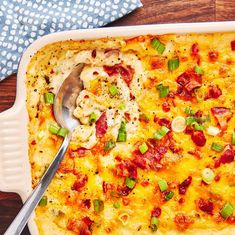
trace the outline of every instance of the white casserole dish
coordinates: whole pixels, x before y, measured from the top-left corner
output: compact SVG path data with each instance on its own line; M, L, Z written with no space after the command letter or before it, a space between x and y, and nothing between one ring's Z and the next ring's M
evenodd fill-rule
M191 33L200 33L223 32L235 31L235 21L229 22L220 22L198 23L168 24L135 26L108 28L96 29L78 30L68 31L51 34L43 37L32 43L24 53L20 62L17 77L17 89L16 100L14 106L8 110L0 113L0 191L11 192L17 192L24 202L32 190L31 185L31 177L30 166L28 158L28 132L27 128L28 116L25 103L26 95L25 80L27 67L33 54L46 45L54 42L72 39L72 40L85 39L93 39L107 37L114 37L118 36L129 37L133 37L138 35L153 34L161 34L174 33L178 34ZM32 216L28 224L32 235L37 235L38 231Z

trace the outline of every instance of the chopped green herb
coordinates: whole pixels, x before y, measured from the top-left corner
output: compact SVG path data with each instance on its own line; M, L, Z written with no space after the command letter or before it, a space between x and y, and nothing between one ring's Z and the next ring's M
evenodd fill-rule
M114 148L116 145L116 143L112 140L108 140L107 142L106 140L104 147L104 151L107 152Z
M38 205L41 206L46 206L47 204L47 196L43 196L39 202Z
M136 180L133 178L131 178L127 177L125 181L126 186L131 189L133 189L136 183Z
M220 213L222 217L226 220L227 218L233 214L234 208L232 204L230 203L226 203L222 209Z
M151 228L153 232L157 231L158 229L159 222L157 218L158 217L153 216L151 219Z
M179 58L178 57L168 60L168 70L171 71L172 71L178 68L179 66Z
M46 104L54 104L54 99L55 95L52 93L48 93L50 92L44 94L44 100Z
M170 131L167 127L163 126L155 133L154 138L158 140L162 139L169 131Z
M217 152L221 152L224 148L223 146L218 143L213 142L211 146L211 149Z
M142 143L139 147L140 152L143 154L147 152L148 151L148 147L146 143L144 143L146 142Z
M173 191L169 191L165 196L164 198L167 202L168 201L174 196L174 192Z
M111 85L109 88L109 93L110 91L111 96L115 96L118 92L118 90L116 86L115 85Z
M195 66L194 71L199 74L202 75L204 74L204 70L200 67L199 66Z
M116 207L116 209L120 208L120 206L119 202L115 202L113 205L115 209Z
M162 179L158 181L158 185L161 191L162 192L168 189L168 185L166 181L167 180Z
M97 115L93 112L92 112L89 117L89 121L90 125L96 121L97 117Z
M162 43L156 38L154 38L151 43L152 47L156 50L157 50L159 54L162 54L163 53L165 49L165 45Z
M164 98L168 96L169 92L169 86L164 86L161 84L160 84L156 86L156 88L159 92L159 94L160 98Z
M93 201L94 210L98 213L101 212L104 208L104 202L103 201L99 199L96 199L94 200Z

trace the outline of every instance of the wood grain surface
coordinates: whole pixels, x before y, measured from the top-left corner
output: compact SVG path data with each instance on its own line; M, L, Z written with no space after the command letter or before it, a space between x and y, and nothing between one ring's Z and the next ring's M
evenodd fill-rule
M133 25L142 24L165 23L188 22L220 21L228 21L235 20L235 0L187 0L183 1L179 0L142 0L143 7L133 12L119 20L107 26ZM0 235L3 234L7 227L20 209L22 205L22 202L17 194L0 192ZM12 75L0 83L0 112L11 107L14 103L16 91L16 76ZM25 228L22 234L26 235L30 234L27 228Z

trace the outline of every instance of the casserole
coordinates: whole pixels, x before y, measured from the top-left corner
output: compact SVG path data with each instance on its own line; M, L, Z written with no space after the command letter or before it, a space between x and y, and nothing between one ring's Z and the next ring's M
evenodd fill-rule
M174 33L181 34L191 32L199 33L220 32L224 32L233 31L235 23L233 22L221 22L219 23L206 23L184 24L157 25L128 27L98 29L90 30L82 30L58 33L46 36L38 40L29 47L25 52L21 60L18 72L17 89L17 94L16 101L13 107L0 115L0 127L1 132L0 139L0 154L1 158L0 165L0 189L4 191L12 191L18 193L24 202L31 190L31 180L30 167L28 162L27 127L27 113L25 105L26 91L24 84L27 66L33 54L42 47L53 42L71 39L75 40L80 39L90 39L121 36L126 37L133 37L138 35L153 34L161 34ZM37 234L37 230L32 218L29 223L30 230L32 234ZM15 144L12 146L12 141Z

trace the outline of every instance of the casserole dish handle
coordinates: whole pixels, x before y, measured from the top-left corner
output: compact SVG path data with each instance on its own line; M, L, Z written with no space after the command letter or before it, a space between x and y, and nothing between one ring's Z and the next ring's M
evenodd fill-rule
M10 192L14 192L19 193L23 200L31 190L29 182L31 182L31 177L28 156L27 135L27 117L24 105L22 103L21 105L17 104L11 108L1 113L0 114L0 191Z

